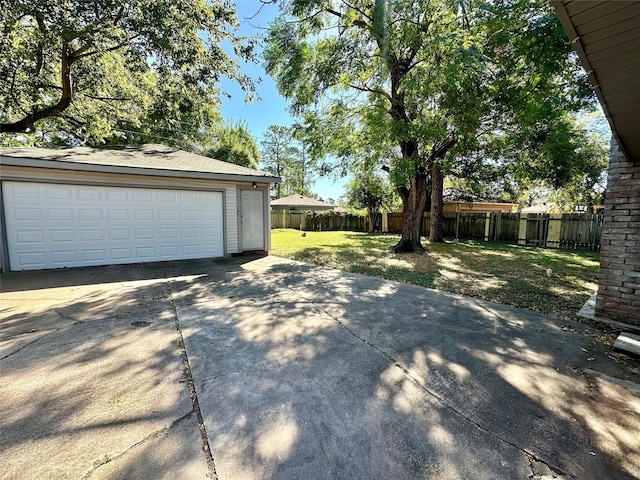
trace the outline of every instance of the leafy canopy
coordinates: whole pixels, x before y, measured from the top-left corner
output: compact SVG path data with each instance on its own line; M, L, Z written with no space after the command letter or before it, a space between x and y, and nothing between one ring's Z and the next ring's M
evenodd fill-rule
M295 0L284 4L282 17L272 25L265 55L267 70L276 80L280 92L291 100L291 111L302 118L313 152L330 152L347 162L355 156L376 154L390 169L391 178L396 185L408 185L410 179L435 160L450 164L460 156L481 150L492 136L501 131L532 130L567 111L582 107L591 94L581 68L549 3L542 0L498 0L490 2L477 0L388 1L380 0L331 1L317 0Z
M219 160L250 168L257 169L260 159L260 154L255 140L249 131L247 125L243 122L239 121L235 123L227 123L216 129L214 133L215 139L213 143L213 147L206 151L205 155Z
M14 0L2 3L0 47L0 131L24 134L11 139L35 140L25 134L36 133L40 141L55 143L88 143L165 139L188 142L198 138L202 126L212 125L219 120L216 105L219 94L216 84L222 75L235 79L250 93L253 86L223 49L222 41L230 41L241 58L251 58L253 45L236 36L237 23L234 6L226 0ZM8 135L3 135L3 141L9 141Z

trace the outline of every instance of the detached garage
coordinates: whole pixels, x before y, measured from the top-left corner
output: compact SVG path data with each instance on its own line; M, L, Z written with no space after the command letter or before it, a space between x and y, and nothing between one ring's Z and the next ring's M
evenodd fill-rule
M30 270L228 256L250 251L269 251L270 245L269 186L280 179L268 174L160 145L145 145L114 148L71 147L67 148L0 148L1 182L1 266L3 271Z

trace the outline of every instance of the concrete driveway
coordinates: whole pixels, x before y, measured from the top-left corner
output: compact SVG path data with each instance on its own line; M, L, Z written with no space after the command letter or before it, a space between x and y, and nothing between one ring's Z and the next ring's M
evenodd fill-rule
M0 462L3 478L12 479L241 479L623 479L640 478L640 370L636 361L617 358L589 326L442 292L265 257L216 261L208 260L11 274L2 274L0 304Z

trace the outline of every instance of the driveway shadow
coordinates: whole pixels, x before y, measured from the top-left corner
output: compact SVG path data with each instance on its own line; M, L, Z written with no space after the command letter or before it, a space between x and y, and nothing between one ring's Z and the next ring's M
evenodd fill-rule
M184 478L203 478L211 474L183 369L183 356L163 264L154 264L5 274L1 276L0 347L0 400L2 407L0 418L0 462L3 466L2 479Z
M627 479L640 477L640 405L637 386L638 365L618 363L589 326L438 291L266 257L193 261L48 272L43 276L2 276L2 312L0 316L1 381L0 458L7 478L203 478L214 473L205 456L199 428L204 428L219 479L260 478L527 479L546 472L559 478ZM180 342L182 335L204 423L199 426L188 391Z
M403 284L319 268L271 257L232 268L224 276L170 281L177 311L181 322L219 478L480 478L528 478L540 469L573 478L633 478L640 475L640 406L633 390L598 370L637 381L637 373L609 357L610 352L595 339L596 331L587 326L498 305Z

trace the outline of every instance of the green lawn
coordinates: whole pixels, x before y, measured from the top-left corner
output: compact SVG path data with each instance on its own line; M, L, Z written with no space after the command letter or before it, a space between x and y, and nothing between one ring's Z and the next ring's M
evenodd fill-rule
M301 261L357 273L385 278L516 306L544 313L572 319L589 297L596 291L599 253L575 250L540 249L488 242L470 241L435 244L424 243L428 250L425 254L392 254L386 250L398 241L399 237L390 235L372 235L354 232L307 232L305 238L300 231L288 229L272 229L272 254ZM547 277L547 267L552 269L552 277Z

